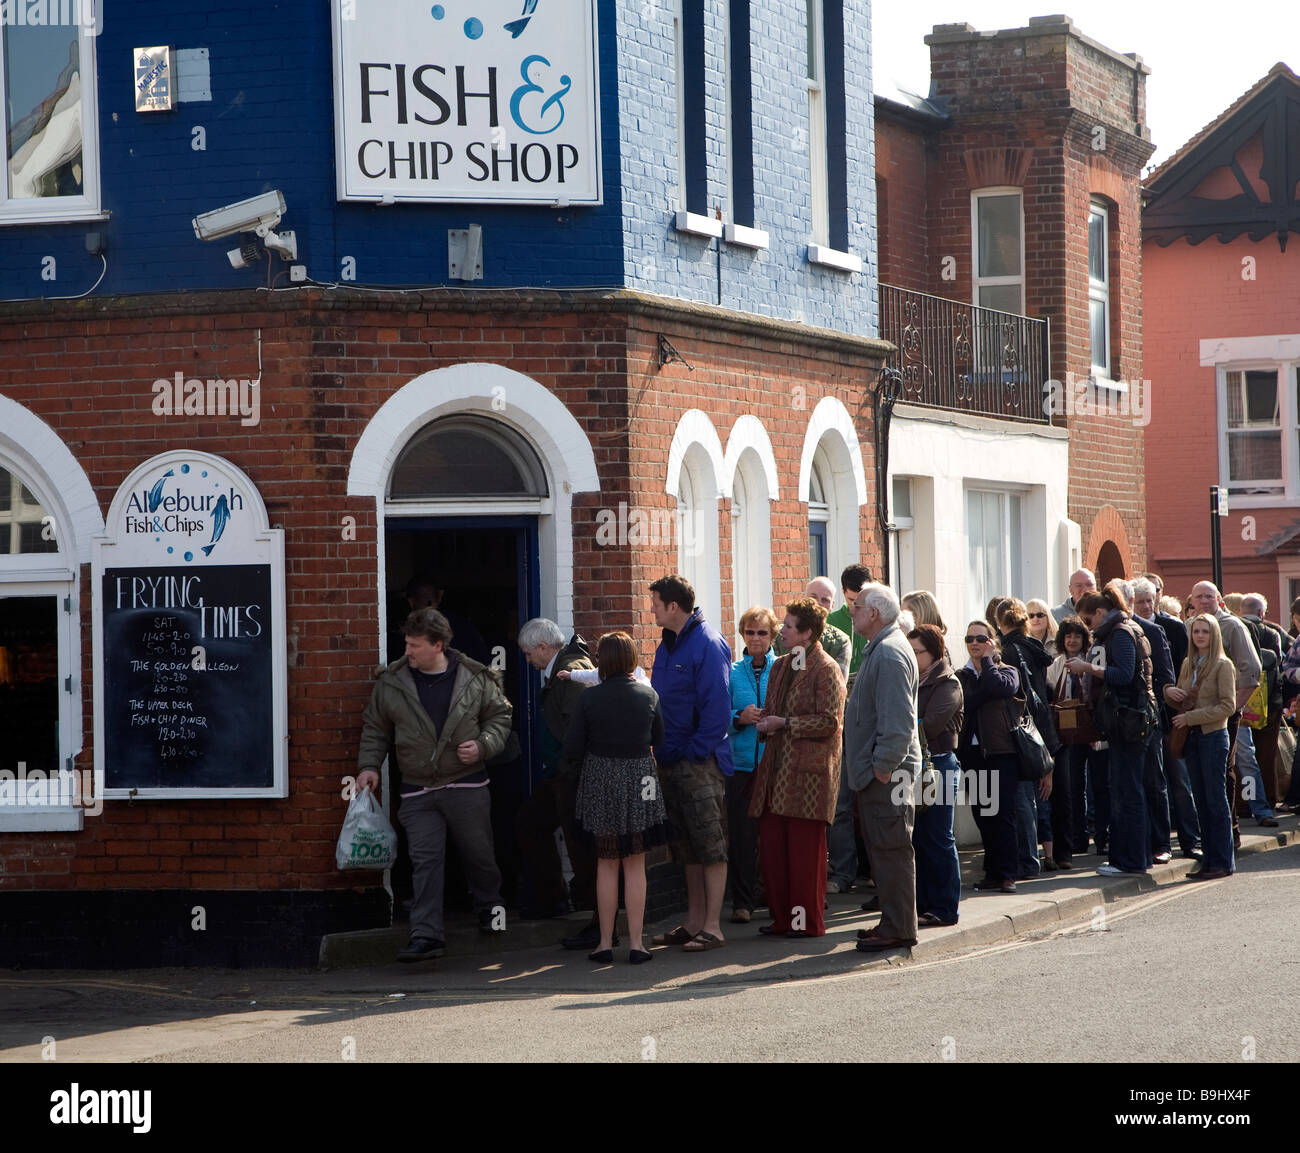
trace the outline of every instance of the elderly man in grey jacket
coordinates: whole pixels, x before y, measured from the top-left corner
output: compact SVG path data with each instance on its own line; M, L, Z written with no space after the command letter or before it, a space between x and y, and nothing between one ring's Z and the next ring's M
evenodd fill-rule
M873 583L864 586L852 609L853 630L868 640L845 712L845 773L857 795L863 835L871 861L882 913L880 923L874 929L859 931L858 950L868 952L910 947L916 943L917 929L915 859L912 843L914 816L913 783L921 765L917 725L918 670L914 652L898 626L899 600L888 587Z

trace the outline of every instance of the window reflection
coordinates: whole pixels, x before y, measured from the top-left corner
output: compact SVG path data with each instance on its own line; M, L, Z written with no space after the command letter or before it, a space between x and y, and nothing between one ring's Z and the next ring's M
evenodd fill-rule
M9 194L14 200L83 195L83 137L80 62L77 25L48 26L8 25L3 29L5 108Z

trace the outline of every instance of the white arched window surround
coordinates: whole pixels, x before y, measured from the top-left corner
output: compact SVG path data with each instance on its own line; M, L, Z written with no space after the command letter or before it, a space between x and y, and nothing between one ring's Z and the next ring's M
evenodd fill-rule
M383 522L389 515L490 515L494 513L530 513L538 515L542 615L561 622L573 620L572 493L600 491L593 449L583 429L561 400L537 381L503 365L471 362L426 372L398 389L371 418L355 447L349 469L347 494L374 499L379 530L377 542L377 577L382 589L385 566ZM473 412L511 427L532 444L546 472L548 498L521 501L447 501L387 503L388 477L409 441L430 423L444 416ZM382 653L387 624L384 598L380 596L376 652Z
M768 435L761 421L751 414L739 417L728 438L725 462L732 498L732 574L734 627L738 627L739 615L752 605L771 605L772 585L770 506L779 493L775 458Z
M0 557L0 596L53 596L59 601L59 682L70 679L70 691L59 692L59 749L66 767L84 748L81 668L82 664L79 589L80 566L90 561L92 539L104 531L103 515L86 474L57 433L37 415L10 398L0 395L0 466L17 476L37 498L51 518L58 552ZM0 831L75 831L83 828L83 809L76 807L0 806Z
M851 415L841 401L833 397L825 397L817 404L810 417L803 444L798 481L798 499L805 503L809 502L814 463L818 459L826 501L830 511L827 538L827 577L837 583L841 569L860 560L859 508L867 502L867 487L860 445Z
M669 448L665 491L679 501L679 512L693 514L694 533L688 542L679 537L678 558L682 573L695 589L697 602L708 622L726 635L720 619L721 605L717 501L731 495L729 477L720 439L710 417L700 410L692 408L680 418ZM683 497L689 498L689 509L683 501Z

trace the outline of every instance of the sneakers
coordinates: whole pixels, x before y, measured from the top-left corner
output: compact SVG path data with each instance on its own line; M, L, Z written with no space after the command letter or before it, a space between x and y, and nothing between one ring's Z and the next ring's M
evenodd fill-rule
M1124 874L1124 870L1109 864L1101 864L1096 870L1099 875L1106 876L1120 876Z
M419 938L411 940L406 947L398 953L396 960L403 963L412 963L430 959L435 959L443 957L446 951L444 942L440 940Z

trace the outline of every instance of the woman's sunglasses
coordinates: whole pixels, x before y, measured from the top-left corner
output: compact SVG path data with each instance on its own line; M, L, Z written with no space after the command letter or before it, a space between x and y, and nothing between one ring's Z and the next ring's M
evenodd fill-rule
M1045 619L1047 615L1045 612L1030 612L1028 615L1030 619Z
M990 638L987 634L980 634L976 635L969 635L965 636L964 641L967 645L976 644L984 644L989 642Z

